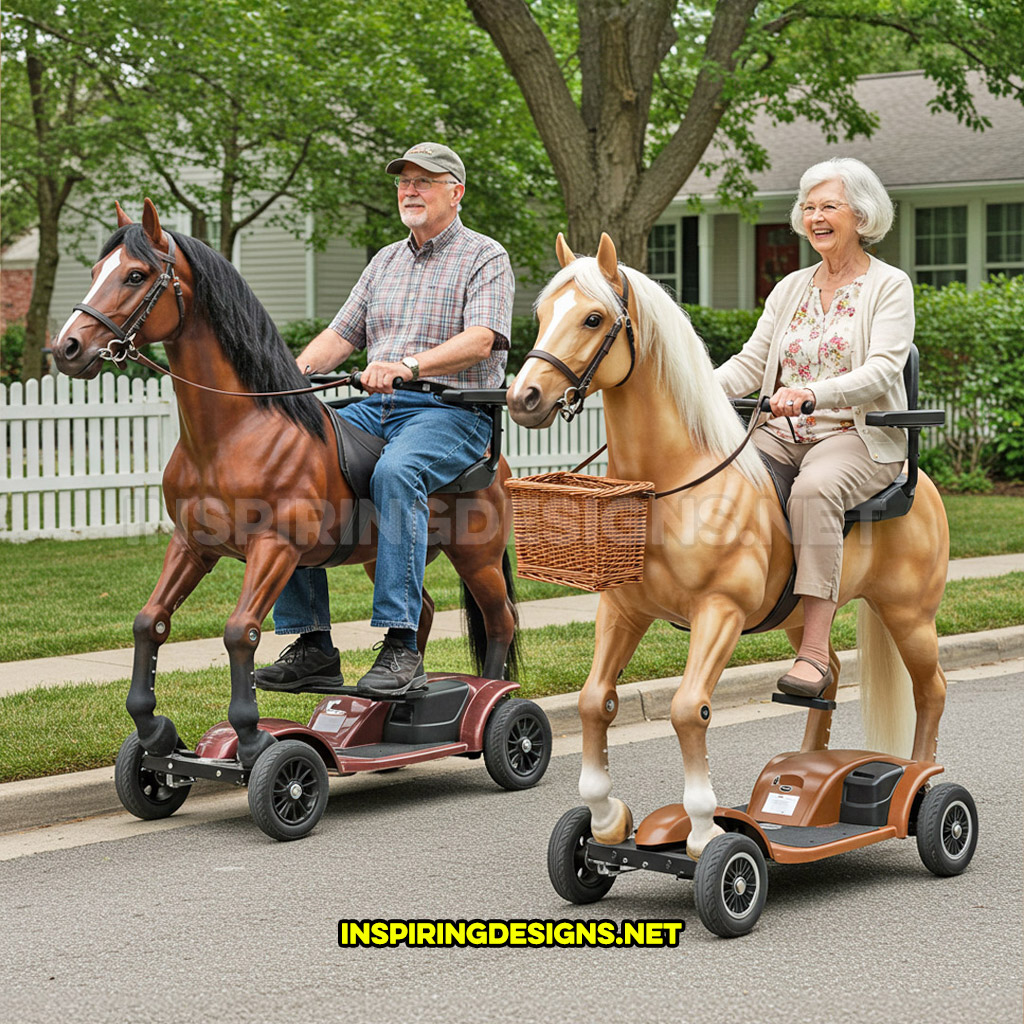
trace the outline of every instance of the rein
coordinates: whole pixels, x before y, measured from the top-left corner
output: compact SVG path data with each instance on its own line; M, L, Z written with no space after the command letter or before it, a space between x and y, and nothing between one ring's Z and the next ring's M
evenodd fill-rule
M721 462L713 468L695 479L671 489L652 494L655 499L662 498L696 486L712 478L729 466L741 453L750 439L759 422L760 416L760 410L756 408L751 418L749 427L742 441L736 449ZM570 472L575 473L589 464L607 449L608 445L604 444L596 451Z
M620 279L622 283L622 295L615 294L620 306L620 313L606 334L597 352L579 376L566 364L555 356L542 349L532 349L524 358L524 362L531 358L539 358L553 365L570 381L570 385L556 404L559 408L561 417L567 422L571 422L581 411L590 385L600 365L624 326L630 350L630 367L626 375L614 387L620 387L628 381L634 370L636 358L633 328L628 309L629 286L627 277L620 271Z
M176 246L172 236L167 233L168 249L166 254L154 250L164 266L161 273L122 325L116 324L108 315L85 303L76 304L72 309L84 312L100 322L114 334L117 346L114 341L98 352L98 356L122 368L129 359L175 380L204 391L225 396L254 398L287 396L313 393L345 385L349 378L342 378L330 383L300 388L267 392L239 392L222 390L186 379L161 366L143 354L135 344L137 334L169 285L173 284L178 308L179 321L176 330L180 330L184 322L185 312L181 282L173 268L176 262Z

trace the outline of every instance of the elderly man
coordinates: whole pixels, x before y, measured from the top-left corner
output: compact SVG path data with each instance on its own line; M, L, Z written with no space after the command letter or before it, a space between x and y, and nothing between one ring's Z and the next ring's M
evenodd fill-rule
M484 453L490 436L490 418L473 409L441 404L428 393L392 389L393 379L427 379L458 388L504 387L514 285L509 258L500 244L463 226L458 211L467 186L464 163L448 146L421 142L387 165L386 172L395 175L399 213L411 234L376 253L330 326L310 342L297 361L304 373L329 373L356 350L366 347L368 364L360 379L372 396L339 411L339 415L387 442L370 484L379 526L372 624L387 630L373 668L357 683L368 694L398 695L426 683L422 659L415 647L427 550L428 495L451 481ZM326 571L322 569L297 569L274 606L275 632L300 635L275 664L256 672L257 685L300 689L304 680L321 682L341 674L338 653L331 643Z

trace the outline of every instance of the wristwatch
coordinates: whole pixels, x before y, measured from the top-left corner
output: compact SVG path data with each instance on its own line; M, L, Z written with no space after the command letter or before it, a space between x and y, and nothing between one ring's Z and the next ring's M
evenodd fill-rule
M420 372L420 367L417 359L411 356L407 356L400 360L401 364L407 367L412 373L411 381L415 381L419 378Z

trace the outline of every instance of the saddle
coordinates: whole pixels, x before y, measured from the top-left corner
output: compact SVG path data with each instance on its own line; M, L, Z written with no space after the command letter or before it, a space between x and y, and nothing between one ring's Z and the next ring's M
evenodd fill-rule
M885 489L845 513L843 536L847 536L855 524L862 522L873 522L905 516L912 508L918 477L919 436L923 426L943 425L946 413L942 410L918 409L919 387L919 351L912 342L903 374L908 403L907 411L868 413L865 418L867 426L886 426L906 429L908 436L907 468ZM796 567L794 562L788 580L776 604L761 623L743 631L743 635L769 631L778 627L794 609L800 598L794 594ZM788 529L788 501L797 470L758 452L773 482ZM687 626L671 623L676 628L687 630Z
M377 512L371 497L370 481L386 442L382 439L359 428L331 412L328 417L334 432L340 469L355 497L352 514L342 528L337 545L332 554L317 567L330 567L343 564L362 541L367 540L371 523L377 522ZM405 383L404 389L436 393L441 400L449 404L482 405L487 407L492 419L491 441L487 452L452 481L434 493L467 493L487 488L493 482L501 454L502 422L501 408L505 403L505 389L481 389L457 391L426 380L415 384ZM331 408L340 408L362 398L348 398L325 403Z

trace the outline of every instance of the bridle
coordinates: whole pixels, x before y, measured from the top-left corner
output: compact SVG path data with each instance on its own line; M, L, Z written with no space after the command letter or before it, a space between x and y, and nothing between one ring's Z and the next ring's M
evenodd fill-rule
M183 324L185 315L183 295L180 280L173 268L176 260L176 245L170 234L166 234L168 249L166 254L155 249L156 256L163 262L163 270L143 297L138 305L128 316L122 325L118 325L104 313L85 303L76 304L72 309L87 313L108 328L115 336L115 340L99 351L98 356L113 362L119 367L123 366L128 358L138 359L140 354L134 343L136 336L169 284L173 284L177 302L179 318L178 329Z
M169 285L173 285L177 303L179 319L176 331L181 329L185 319L184 299L180 279L174 269L176 261L176 246L172 236L167 232L168 249L166 254L154 249L156 256L163 262L163 270L135 308L121 325L116 324L108 315L85 303L76 304L72 309L84 312L97 320L115 335L114 339L97 353L97 357L113 362L121 368L129 359L180 382L204 391L234 397L258 398L263 397L278 397L312 393L344 385L348 380L342 379L314 386L270 392L238 392L222 390L185 379L146 357L135 345L135 337Z
M590 385L602 361L608 354L614 342L624 326L630 350L630 367L625 376L614 387L620 387L628 381L634 370L636 358L633 328L628 309L629 286L627 277L620 271L622 294L615 293L620 309L619 315L608 330L598 350L579 376L564 362L543 349L532 349L524 358L524 362L531 358L539 358L556 367L570 382L563 395L555 404L559 409L559 413L566 422L571 422L581 411Z

